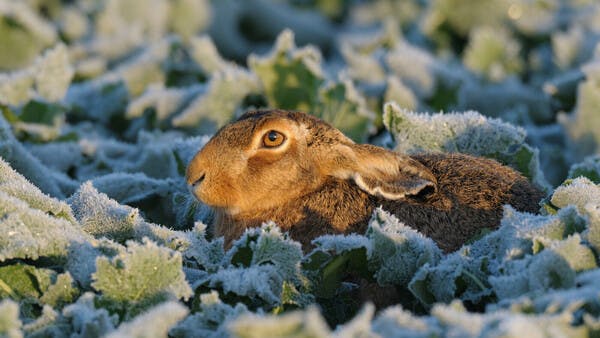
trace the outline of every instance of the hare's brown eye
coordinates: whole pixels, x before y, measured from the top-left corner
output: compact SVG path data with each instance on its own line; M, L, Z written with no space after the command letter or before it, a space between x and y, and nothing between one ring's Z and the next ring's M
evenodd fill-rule
M272 130L268 132L263 136L263 146L267 148L272 148L280 146L285 140L285 136L281 133L277 131L273 130Z

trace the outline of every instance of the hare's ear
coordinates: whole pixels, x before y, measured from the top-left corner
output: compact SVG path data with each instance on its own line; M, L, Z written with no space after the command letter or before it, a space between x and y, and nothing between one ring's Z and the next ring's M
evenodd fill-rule
M437 191L437 182L431 171L419 162L407 156L370 145L363 145L354 144L343 146L347 161L337 161L339 170L334 170L334 176L341 178L353 180L359 188L370 194L392 200L399 200L422 193L429 189L433 191Z

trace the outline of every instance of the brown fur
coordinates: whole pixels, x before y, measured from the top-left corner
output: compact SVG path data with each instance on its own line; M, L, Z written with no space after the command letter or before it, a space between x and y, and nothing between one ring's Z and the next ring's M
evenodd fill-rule
M374 208L380 206L394 214L403 222L430 237L446 252L455 250L485 228L495 228L499 225L503 204L509 204L521 211L536 212L543 194L517 172L492 160L460 154L423 154L410 157L370 145L355 144L336 129L322 121L304 113L274 110L249 112L236 121L220 130L195 157L188 166L187 179L195 195L205 203L215 208L215 235L224 236L227 245L240 236L246 228L260 226L263 222L273 220L307 248L315 237L325 234L364 232ZM270 130L277 130L286 135L286 141L281 148L269 149L261 145L262 136Z

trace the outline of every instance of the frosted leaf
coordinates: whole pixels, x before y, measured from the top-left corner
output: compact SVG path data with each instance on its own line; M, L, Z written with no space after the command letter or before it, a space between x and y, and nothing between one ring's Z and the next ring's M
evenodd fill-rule
M227 325L241 315L248 312L246 306L241 303L237 303L234 307L221 301L218 292L213 290L209 293L199 295L200 301L200 311L189 316L182 321L169 332L170 336L175 338L192 337L207 337L211 338L224 337L228 336L227 331Z
M61 42L52 49L45 52L41 58L37 60L34 69L36 90L39 95L50 102L59 101L64 97L71 82L74 72L73 68L70 64L67 47Z
M340 338L353 337L357 338L364 337L369 337L374 336L371 332L371 324L375 311L375 307L371 304L366 304L357 315L348 322L343 325L338 326L331 336L334 338Z
M153 84L148 87L143 94L131 101L128 105L125 116L130 119L143 116L144 111L150 108L154 109L157 121L162 121L174 114L192 97L201 93L205 89L201 86L192 86L184 89L178 88L166 88L161 84Z
M484 155L496 152L505 152L510 148L523 144L525 137L525 131L521 128L505 123L498 119L487 118L473 111L461 113L431 114L417 114L401 108L393 103L387 103L384 107L384 122L387 128L394 136L396 143L396 152L411 153L426 151L441 152L462 152L477 155Z
M41 210L31 208L27 203L0 191L0 214L4 215L0 221L0 232L5 235L0 236L0 261L19 258L36 260L40 257L66 257L69 253L69 246L90 239L78 227L65 219L54 217Z
M232 247L228 252L226 258L231 264L228 268L222 269L207 278L208 286L222 288L224 292L232 292L238 295L251 297L257 297L272 305L281 304L284 282L288 281L294 283L300 280L300 261L303 255L300 244L290 239L287 233L283 234L273 222L263 224L260 228L247 229L243 235L233 243Z
M139 214L138 210L130 207L121 205L104 194L99 192L93 187L92 183L88 181L82 185L76 193L70 198L69 202L77 219L80 223L84 231L96 237L107 237L122 242L133 237L136 229L143 221Z
M41 161L41 163L51 169L65 174L70 169L81 166L83 165L85 160L79 145L75 142L48 142L50 143L28 145L28 149L31 154Z
M194 36L198 32L206 28L210 24L212 12L211 11L210 1L204 0L177 0L170 3L169 20L169 25L170 29L181 36L185 39L188 39Z
M596 250L600 250L600 205L591 203L585 205L585 212L588 216L589 224L588 230L584 233L584 237Z
M269 56L259 57L253 54L248 57L249 68L258 75L265 91L269 106L287 109L306 111L311 111L318 101L318 89L324 81L324 76L320 65L321 61L321 54L317 49L310 47L296 48L294 41L294 33L287 28L278 37Z
M114 70L114 74L123 80L127 87L129 94L134 97L139 95L144 92L148 85L155 83L164 82L165 76L160 64L167 59L171 47L175 40L167 38L149 46L137 56L130 60L121 64Z
M310 307L303 311L298 311L292 312L279 316L268 316L253 314L244 315L229 324L229 330L232 335L236 337L251 338L268 337L266 336L277 337L307 337L324 338L330 336L330 332L318 309L314 307Z
M579 83L577 90L576 104L574 113L570 115L562 114L558 114L558 122L564 127L574 143L572 150L576 159L596 153L598 149L597 145L600 139L600 116L596 113L600 106L600 82L596 74L600 68L600 61L596 61L583 67L583 70L587 77L585 81Z
M311 242L318 250L337 253L338 254L360 248L366 248L367 252L371 252L372 248L368 238L362 235L354 234L348 234L346 235L324 235L316 238Z
M598 315L600 307L600 302L597 296L600 289L596 279L600 276L598 268L579 274L575 279L576 288L561 290L551 290L547 292L516 300L508 304L500 304L505 306L509 306L516 309L523 308L527 308L536 311L537 313L550 312L558 312L562 311L571 312L579 310L577 309L587 308L587 312L594 315Z
M231 120L247 95L260 91L260 84L256 75L236 66L230 66L214 73L210 79L206 92L200 94L180 113L174 118L172 122L175 127L195 127L204 124L212 125L212 129L207 132L214 132L219 128Z
M89 289L92 281L92 273L94 273L96 269L95 264L97 257L108 254L110 255L114 255L122 249L121 245L105 238L98 240L91 240L81 243L73 243L69 248L69 254L64 268L70 273L73 278L82 288Z
M371 324L373 332L383 337L412 338L414 337L423 338L435 336L442 336L442 331L438 323L430 317L417 317L407 310L402 309L400 306L393 306L385 309L378 314Z
M180 178L186 171L180 172L179 165L173 151L174 144L178 138L170 139L166 135L163 139L157 134L140 132L136 143L132 144L108 139L82 139L79 143L81 153L90 159L85 164L77 168L77 175L80 180L91 179L103 175L117 172L134 173L142 173L151 178L164 178L173 177Z
M503 217L501 221L502 226L511 228L513 238L509 238L505 240L508 243L517 239L527 240L527 245L531 245L530 250L526 253L535 253L540 250L535 245L535 241L542 242L550 242L553 240L562 240L575 233L583 231L586 228L585 221L580 215L575 208L570 207L561 209L556 215L545 216L541 215L534 215L523 212L519 212L510 206L505 206Z
M342 44L341 51L348 67L348 74L352 79L368 83L377 83L385 81L385 72L379 60L372 55L364 55L354 50L350 44Z
M171 192L172 188L176 183L168 179L163 180L151 178L141 173L132 174L124 173L115 173L97 177L91 181L94 187L99 191L106 194L120 203L129 204L142 201L154 195L163 196Z
M559 11L561 5L559 0L545 0L541 1L531 0L521 0L513 3L508 10L508 15L518 30L527 35L545 35L556 29L560 21L560 15Z
M192 291L185 278L182 268L182 259L181 254L155 244L146 239L142 245L131 241L127 242L127 249L111 259L104 257L99 257L96 261L96 271L93 275L93 287L109 300L121 303L130 303L151 302L161 299L182 299L186 300L192 295Z
M500 300L505 299L515 298L521 296L525 294L530 291L529 284L529 279L527 273L524 271L508 275L490 276L488 280L492 287L496 295Z
M319 100L317 105L308 111L339 129L352 139L358 142L364 142L373 128L372 123L376 116L367 107L365 98L359 93L350 79L341 76L339 82L335 83L328 83L320 88L318 96Z
M128 28L127 26L135 27L140 30L144 37L152 41L157 39L165 33L167 28L169 11L169 3L164 0L151 0L151 2L136 0L128 0L124 1L116 0L109 0L103 7L102 11L97 15L95 28L98 35L109 37L118 35L120 30Z
M232 267L220 270L208 276L205 283L211 288L221 288L224 293L233 293L240 296L244 296L252 298L259 298L269 304L274 305L280 303L280 296L282 291L283 277L276 267L272 265L256 265L258 266L242 267L238 268Z
M572 165L570 169L567 177L573 179L577 177L582 176L586 177L595 183L600 185L600 155L596 155L585 158L583 162Z
M469 42L466 47L463 54L463 59L464 63L468 68L492 81L500 81L509 76L515 74L519 74L523 68L523 62L520 56L520 51L521 47L518 41L511 35L509 31L493 27L484 26L473 29L470 33Z
M118 320L118 314L110 315L106 309L96 307L94 303L95 296L92 292L87 292L80 297L76 302L65 307L62 312L63 315L69 322L73 331L70 337L77 338L96 337L104 335L114 330Z
M477 302L483 298L492 294L492 290L487 281L486 271L488 263L486 257L468 257L459 251L446 256L436 265L424 264L416 273L408 285L409 290L424 304L431 305L436 302L449 302L455 298Z
M529 280L529 286L531 290L540 291L546 291L550 289L566 289L574 286L575 280L575 272L570 266L568 261L556 253L551 250L545 250L533 257L527 269Z
M82 79L89 79L93 78L98 77L107 70L107 60L97 56L95 57L91 57L81 60L74 61L73 66L75 70L75 77Z
M565 32L557 31L551 35L551 43L554 54L554 62L562 69L566 69L573 64L578 56L584 40L584 33L582 27L576 25L569 28L569 30Z
M148 177L141 173L133 174L116 173L98 177L91 182L100 191L119 202L139 207L145 218L153 222L168 225L173 228L179 229L188 227L196 220L206 219L209 213L208 207L202 204L188 191L184 179L155 179Z
M394 76L389 76L387 79L387 87L384 96L384 102L388 102L393 101L400 107L408 110L413 111L418 108L418 101L415 95L410 88L404 85L398 77Z
M152 337L169 337L168 333L170 328L185 317L189 311L184 305L176 302L166 302L152 308L128 322L123 323L114 331L105 336L108 338L129 338L133 337L137 338Z
M37 268L31 265L20 263L16 263L0 267L0 278L3 284L3 288L0 292L2 298L9 297L15 300L24 301L33 301L38 300L49 287L52 281L56 276L56 272L52 270L43 268ZM28 311L23 311L25 315Z
M45 194L41 191L24 177L11 168L9 164L0 157L0 190L10 196L17 198L26 203L32 208L37 209L49 214L66 220L74 223L75 219L70 207L64 202L60 201Z
M200 268L210 273L215 272L225 264L225 252L223 246L223 239L221 238L213 240L209 242L206 238L206 225L200 223L196 223L193 230L186 233L190 241L190 245L183 254L184 258L188 264L192 261Z
M53 176L55 173L44 165L36 158L32 156L29 152L20 142L16 140L7 121L0 114L0 157L28 180L45 193L55 197L64 197L64 193L60 186Z
M585 177L579 177L562 185L557 188L551 198L551 203L557 207L562 208L568 205L572 205L576 206L579 212L583 214L586 214L585 206L589 203L599 204L600 198L600 185L594 183Z
M403 224L394 216L379 207L374 213L370 221L366 236L370 239L369 266L370 271L376 271L374 275L380 285L387 285L391 284L404 286L408 284L418 269L426 264L435 265L442 255L441 251L433 241L411 228Z
M61 308L65 305L74 302L80 292L75 283L75 282L69 272L65 272L56 276L56 279L53 284L49 285L40 299L43 304L47 304L55 308Z
M471 3L464 2L460 0L433 0L425 12L425 16L420 23L420 28L426 35L433 36L448 28L460 36L465 36L474 28L480 26L498 26L505 20L508 14L509 2L502 0L484 0Z
M546 250L550 250L555 253L556 253L566 260L569 265L575 272L579 272L594 269L598 267L596 261L593 251L586 245L582 241L580 234L575 234L562 241L553 242Z
M535 337L583 337L587 336L585 328L578 326L572 326L572 314L566 313L553 315L549 314L538 315L534 314L524 314L505 311L490 312L481 314L467 312L462 305L457 303L453 303L449 305L436 305L432 310L432 316L436 318L444 328L444 333L449 337L520 337L524 335Z
M539 167L538 151L528 146L525 142L525 130L497 119L487 118L473 111L469 111L461 113L431 114L417 114L401 108L396 103L385 103L384 108L383 122L394 138L396 143L395 150L402 153L433 152L458 152L494 158L515 168L541 187L547 187L547 183Z
M60 22L59 26L61 33L65 36L67 40L72 41L81 39L89 31L90 25L89 19L86 17L86 13L75 6L70 6L64 8L61 13L60 18Z
M70 86L65 97L64 102L75 109L75 114L92 120L107 123L111 117L120 114L126 108L129 97L129 93L124 81L113 73L109 73L92 80L74 84Z
M403 41L387 54L385 60L391 71L413 90L419 97L431 97L434 93L441 70L439 65L432 55L421 49Z
M63 336L66 334L62 329L59 322L61 318L60 319L60 314L51 307L45 304L42 309L41 315L33 321L23 325L22 329L26 336L35 336L35 335L51 337L54 336Z
M190 42L191 48L191 55L195 62L199 64L202 69L207 73L212 74L218 71L232 66L230 62L224 60L220 55L210 36L204 35L197 37L193 37Z
M178 249L182 246L188 246L190 241L185 234L154 224L146 222L139 214L139 210L128 206L120 204L103 193L98 192L91 182L85 182L80 188L70 199L75 215L85 231L96 237L107 237L122 243L129 239L142 240L145 236L173 249ZM139 198L143 198L148 191L141 189L136 197L135 191L130 195L125 195L123 199L132 198L134 202Z
M19 1L2 1L0 4L0 29L0 49L4 51L10 51L10 53L5 52L0 55L0 70L20 68L26 66L33 61L33 60L42 49L54 43L58 39L57 33L53 25L40 16L26 3Z
M0 102L1 104L17 106L22 104L29 100L33 93L34 75L30 69L9 73L0 73Z
M12 338L22 338L23 334L20 329L22 324L19 318L19 305L10 299L5 299L0 302L0 333L3 337Z

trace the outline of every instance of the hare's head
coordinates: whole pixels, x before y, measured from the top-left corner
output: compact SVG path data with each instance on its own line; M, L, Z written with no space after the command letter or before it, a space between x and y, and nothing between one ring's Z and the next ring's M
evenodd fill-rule
M425 189L436 189L435 179L428 169L410 157L392 152L376 146L356 144L336 129L323 121L304 113L273 110L248 112L232 123L222 128L194 157L187 168L187 182L195 196L208 205L219 208L229 214L257 212L279 206L317 190L329 179L350 180L367 193L389 199L399 199L418 194Z

